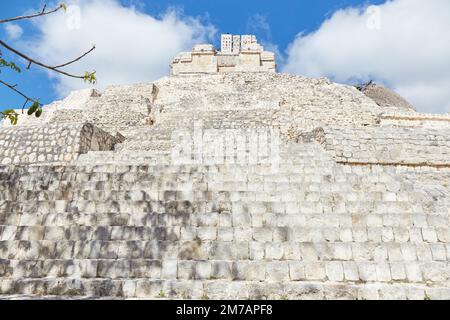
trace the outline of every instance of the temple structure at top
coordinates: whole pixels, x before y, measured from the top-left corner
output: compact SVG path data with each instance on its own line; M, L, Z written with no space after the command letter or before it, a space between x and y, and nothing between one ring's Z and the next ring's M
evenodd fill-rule
M234 72L276 72L276 62L274 52L265 51L263 46L258 43L255 35L239 35L223 34L221 37L221 51L217 51L213 45L209 44L203 44L195 45L191 52L182 52L173 59L171 65L171 75L204 73L208 74Z

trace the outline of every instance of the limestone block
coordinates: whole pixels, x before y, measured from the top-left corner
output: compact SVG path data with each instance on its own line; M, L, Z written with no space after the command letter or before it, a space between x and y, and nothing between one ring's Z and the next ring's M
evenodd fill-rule
M422 228L422 233L423 239L425 242L432 243L436 243L437 241L437 236L433 228Z
M253 240L253 233L255 232L254 228L243 228L237 227L239 228L234 228L234 235L235 241L249 241Z
M413 282L422 282L423 280L421 268L419 264L415 262L407 262L409 263L405 263L405 268L406 274L408 281Z
M130 276L134 278L150 278L157 279L161 277L161 272L162 266L160 260L141 260L130 260Z
M250 256L249 242L236 242L236 249L237 259L242 260L249 260Z
M211 273L211 279L220 279L231 280L232 278L232 264L231 262L223 261L214 261L212 262Z
M180 231L180 240L183 241L191 241L197 238L197 228L189 226L183 226Z
M198 227L197 230L197 237L202 241L209 241L216 240L217 238L217 228L213 227Z
M266 268L266 264L260 262L246 261L236 261L238 262L233 262L232 269L233 280L259 281L265 280L267 276ZM274 273L274 277L278 274Z
M393 287L384 287L383 290L380 290L380 298L384 300L406 300L406 292L405 288L400 287L396 286L391 286Z
M133 280L125 280L123 283L122 288L124 297L129 297L129 298L137 296L136 295L136 285L137 281Z
M288 263L283 261L278 261L280 262L267 262L266 265L266 271L265 276L267 281L273 281L277 282L281 281L285 281L289 280L289 265Z
M402 243L401 245L401 249L403 260L404 261L416 261L417 259L416 248L414 244L408 243Z
M16 238L16 234L18 227L16 226L4 226L2 234L0 239L1 241L12 240Z
M285 242L294 240L293 232L291 228L287 227L278 227L273 229L273 241L278 242Z
M283 245L284 259L289 260L299 260L301 257L301 252L299 244L296 242L286 242L281 245Z
M393 229L389 227L384 227L386 228L382 228L381 233L382 231L382 241L385 242L390 242L394 241L394 238Z
M305 263L305 275L307 280L316 280L321 281L325 280L327 276L326 275L325 263L319 262L315 263L311 262L312 263Z
M376 265L376 269L377 277L378 281L383 282L388 282L392 280L391 273L391 266L387 263L379 263L377 264Z
M350 228L344 228L340 230L340 240L343 242L349 242L353 241L352 229Z
M342 263L337 261L334 261L326 263L326 273L329 280L330 281L336 282L340 282L344 280L344 271Z
M234 229L230 227L224 227L222 228L218 228L217 233L217 240L221 241L232 242L234 239Z
M265 255L266 259L275 260L281 260L284 256L284 247L282 243L266 243L265 251Z
M198 279L203 280L212 278L211 277L212 271L212 267L211 262L207 261L199 261L196 263L195 270L195 278Z
M380 298L379 289L376 287L372 287L366 286L368 287L362 287L358 292L358 299L361 300L379 300Z
M354 262L344 262L346 261L342 262L343 266L344 276L345 280L350 281L359 281L360 277L359 278L358 268L357 264Z
M367 243L353 243L351 247L352 247L352 254L353 260L358 261L363 261L372 260L374 246L371 245Z
M290 280L293 281L298 281L306 279L304 264L302 262L296 261L289 261L289 270Z
M164 279L175 279L177 278L178 268L178 264L177 260L165 260L162 262L161 273L161 278Z
M253 228L253 240L263 242L267 242L272 241L273 237L273 235L272 237L273 232L271 228L262 227L264 228Z
M336 258L334 259L347 261L352 259L352 248L350 244L344 243L335 243L334 246L334 257Z
M378 243L382 241L382 229L377 227L370 228L369 226L368 231L368 241L374 242Z
M420 243L424 242L422 230L419 228L414 228L409 230L410 236L410 241L414 243Z
M397 281L404 280L406 279L406 275L405 268L404 264L401 262L391 262L390 267L391 265L391 271L392 279Z
M238 248L237 250L238 243L217 242L213 242L210 246L209 253L208 255L210 259L219 260L233 260L237 258L238 254Z
M162 281L153 281L145 279L138 279L136 282L136 297L139 298L153 298L151 299L157 298L162 294L160 293L164 293L163 289L163 285Z
M432 261L433 259L431 250L429 246L430 245L423 244L419 244L417 245L416 246L416 250L417 256L419 261Z
M422 265L423 277L425 281L438 282L443 282L448 280L449 274L448 267L448 263L444 262L440 262L436 263L426 263Z
M302 262L303 261L315 261L319 260L319 254L316 248L313 243L302 243L299 245L301 257Z
M252 260L263 260L265 257L265 243L257 242L250 242L249 245L249 258Z
M376 265L372 263L368 262L357 262L359 275L360 275L360 279L365 282L369 282L376 281L377 279L377 274Z
M388 257L389 261L393 261L393 262L397 261L402 261L403 259L402 251L401 250L401 246L397 244L388 244L387 248L388 250Z
M409 241L409 232L407 228L393 228L394 236L395 240L400 243L405 243Z

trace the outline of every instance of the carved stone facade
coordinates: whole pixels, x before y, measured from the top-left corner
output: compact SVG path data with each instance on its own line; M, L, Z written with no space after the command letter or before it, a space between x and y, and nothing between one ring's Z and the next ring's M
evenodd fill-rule
M276 64L275 55L273 52L265 51L263 46L257 43L256 35L239 35L223 34L221 37L221 51L217 51L213 45L207 44L196 45L191 52L183 52L177 55L173 60L171 64L171 75L202 73L207 74L235 72L276 72Z

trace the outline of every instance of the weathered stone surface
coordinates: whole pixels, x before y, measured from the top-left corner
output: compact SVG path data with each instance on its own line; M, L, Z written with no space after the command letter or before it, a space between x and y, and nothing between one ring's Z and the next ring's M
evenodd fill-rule
M386 110L352 87L334 84L325 79L314 79L274 73L231 73L225 74L166 77L150 85L111 87L101 94L90 91L76 93L49 108L49 115L14 128L6 125L1 127L0 180L0 295L85 296L124 298L311 299L443 299L449 298L450 212L449 130L446 116L421 115L410 112L387 119L380 115ZM193 139L181 145L192 147L180 150L180 128ZM117 113L102 117L101 110L110 104ZM69 123L77 117L93 121L91 125ZM96 143L80 134L87 128L89 138L100 134ZM66 128L71 128L67 138L58 142ZM129 107L133 111L124 118L118 117ZM221 144L228 139L246 143ZM43 149L29 158L35 147ZM26 148L15 147L20 139Z
M16 128L8 127L0 127L0 157L1 165L47 164L65 164L75 160L81 154L87 153L89 151L105 151L112 150L118 141L116 137L114 137L102 130L88 123L81 123L77 124L51 124L43 126L20 126Z

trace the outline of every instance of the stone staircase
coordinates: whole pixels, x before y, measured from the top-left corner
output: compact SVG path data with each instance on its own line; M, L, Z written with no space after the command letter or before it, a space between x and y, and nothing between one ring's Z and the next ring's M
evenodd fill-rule
M365 170L339 165L316 143L296 144L290 143L282 148L280 166L274 169L270 164L175 165L161 162L161 156L150 153L136 157L123 152L120 164L112 153L90 153L75 166L0 167L0 294L7 295L143 298L201 298L354 299L405 298L412 299L450 299L448 257L450 257L448 195L436 198L435 190L429 190L427 183L417 186L403 175L387 172L381 167Z

